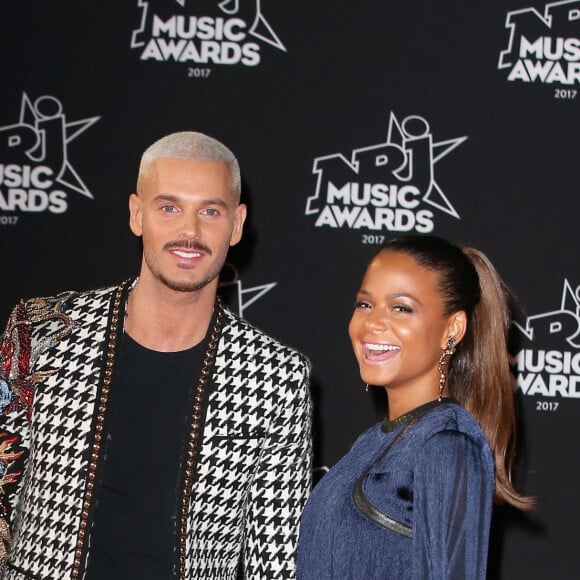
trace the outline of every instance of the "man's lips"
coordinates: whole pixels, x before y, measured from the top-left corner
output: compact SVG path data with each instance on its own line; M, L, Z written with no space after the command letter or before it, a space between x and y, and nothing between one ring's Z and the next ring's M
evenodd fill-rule
M185 259L193 259L201 257L203 254L198 252L173 249L174 250L170 250L173 254Z
M203 255L211 256L212 252L209 247L194 240L188 240L186 241L180 240L166 243L163 247L163 250L168 251L182 259L197 259L203 257Z

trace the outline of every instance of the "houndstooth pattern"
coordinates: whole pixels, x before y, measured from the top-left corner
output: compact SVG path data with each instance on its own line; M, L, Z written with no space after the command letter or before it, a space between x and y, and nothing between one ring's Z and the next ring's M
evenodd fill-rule
M253 579L292 578L299 516L310 485L310 404L308 392L308 363L302 355L268 337L227 311L208 390L209 400L191 496L186 546L186 578L205 580L235 579L238 560L242 557L245 563L245 577ZM40 354L35 369L56 371L37 385L30 428L31 452L13 524L13 537L9 566L2 577L8 579L38 578L45 580L70 578L79 527L96 399L101 381L108 316L114 288L70 295L63 309L73 322L71 333ZM14 431L23 424L23 412L1 417L4 428ZM37 344L54 321L34 325L33 340Z
M294 563L299 517L310 486L310 440L309 436L310 404L307 387L308 379L308 364L300 354L266 336L228 312L215 362L214 375L215 388L210 395L199 465L190 504L191 526L187 541L188 577L208 579L235 579L238 560L242 556L244 563L244 577L253 579L294 578Z
M40 578L65 578L70 575L74 553L74 541L79 528L82 497L86 474L87 452L95 399L101 373L101 349L94 347L104 341L107 319L102 313L108 310L109 292L96 292L72 296L63 307L72 320L73 328L69 335L40 354L34 369L41 371L56 371L36 386L30 426L30 453L15 519L11 549L10 564ZM32 344L37 344L54 330L54 321L49 320L33 327ZM56 304L57 299L48 299Z

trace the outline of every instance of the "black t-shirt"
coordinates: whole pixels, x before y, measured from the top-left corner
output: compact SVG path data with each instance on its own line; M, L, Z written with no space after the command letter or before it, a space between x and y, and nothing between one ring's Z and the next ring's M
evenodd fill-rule
M200 374L205 341L188 350L168 353L152 351L143 347L128 336L124 335L115 373L112 380L106 427L107 439L90 540L86 580L163 580L177 578L178 552L179 508L182 480L182 464L192 406L191 398Z

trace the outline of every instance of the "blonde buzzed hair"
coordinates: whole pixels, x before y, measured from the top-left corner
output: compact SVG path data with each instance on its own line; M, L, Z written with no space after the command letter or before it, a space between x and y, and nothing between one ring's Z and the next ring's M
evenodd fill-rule
M148 177L154 160L162 158L197 161L209 161L225 163L229 167L231 174L231 185L237 204L240 200L241 190L241 175L238 162L232 151L221 142L205 134L191 131L184 131L170 134L161 138L148 147L144 152L141 158L137 182L137 193L141 192L142 181Z

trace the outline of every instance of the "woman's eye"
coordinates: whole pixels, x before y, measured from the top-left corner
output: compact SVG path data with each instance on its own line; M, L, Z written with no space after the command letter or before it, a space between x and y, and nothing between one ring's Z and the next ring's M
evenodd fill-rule
M355 309L367 309L371 307L369 303L364 301L355 301L354 306Z
M392 307L394 311L399 312L413 312L412 308L410 306L402 304L397 304Z

